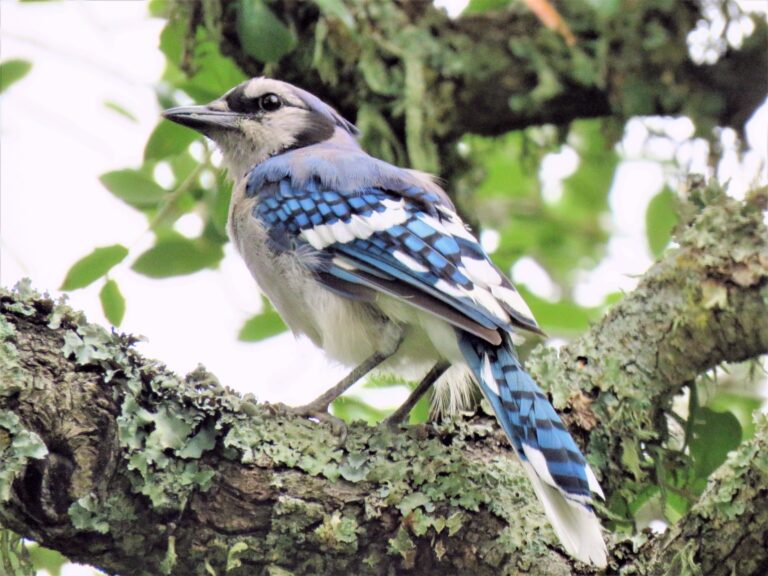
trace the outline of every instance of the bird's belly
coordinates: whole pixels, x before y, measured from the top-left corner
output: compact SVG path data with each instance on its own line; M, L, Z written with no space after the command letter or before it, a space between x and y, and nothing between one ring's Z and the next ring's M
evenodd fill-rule
M375 352L391 353L400 337L404 326L393 322L374 305L340 297L317 282L298 254L290 252L276 254L264 247L259 251L257 242L240 243L241 252L250 271L261 289L294 334L307 336L331 358L347 365L357 365Z

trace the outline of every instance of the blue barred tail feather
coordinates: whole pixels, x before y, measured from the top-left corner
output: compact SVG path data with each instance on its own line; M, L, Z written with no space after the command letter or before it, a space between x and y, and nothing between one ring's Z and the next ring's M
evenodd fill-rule
M581 561L601 566L607 565L606 549L601 533L600 524L590 504L592 492L604 497L599 484L582 454L547 398L519 363L509 337L505 334L503 344L496 346L465 332L459 335L462 352L512 445L557 535L568 553Z

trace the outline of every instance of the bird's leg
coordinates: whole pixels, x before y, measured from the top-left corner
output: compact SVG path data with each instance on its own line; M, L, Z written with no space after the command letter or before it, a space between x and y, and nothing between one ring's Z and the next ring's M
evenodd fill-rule
M392 355L376 352L370 356L354 369L334 386L309 403L302 406L291 408L293 412L314 416L318 413L327 412L331 403L364 376Z
M329 407L332 402L368 373L396 353L403 340L402 336L389 352L375 352L365 360L334 386L306 405L294 407L281 406L282 410L288 413L300 416L315 418L320 421L330 423L337 435L345 436L346 425L340 419L333 416L329 413Z
M420 399L439 378L450 366L449 362L439 361L431 369L423 379L419 383L402 405L398 409L385 419L382 423L388 426L395 426L405 422L413 408Z

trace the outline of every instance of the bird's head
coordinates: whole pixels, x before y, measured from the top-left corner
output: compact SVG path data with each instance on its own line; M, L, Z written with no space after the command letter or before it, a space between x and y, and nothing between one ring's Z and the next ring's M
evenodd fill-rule
M331 139L353 142L358 130L328 105L312 94L288 83L260 76L242 83L207 105L174 107L163 112L163 116L167 119L200 132L215 141L221 149L224 161L233 178L239 178L253 166L274 155L293 149L304 147Z

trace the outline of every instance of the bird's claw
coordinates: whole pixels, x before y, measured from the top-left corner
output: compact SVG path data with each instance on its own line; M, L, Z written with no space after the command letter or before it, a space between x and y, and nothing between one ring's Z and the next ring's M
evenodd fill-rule
M282 403L272 404L268 407L275 415L289 415L301 417L309 419L313 419L330 426L332 433L339 438L341 444L347 437L347 426L344 421L328 412L328 405L315 403L314 402L301 406L292 407Z

